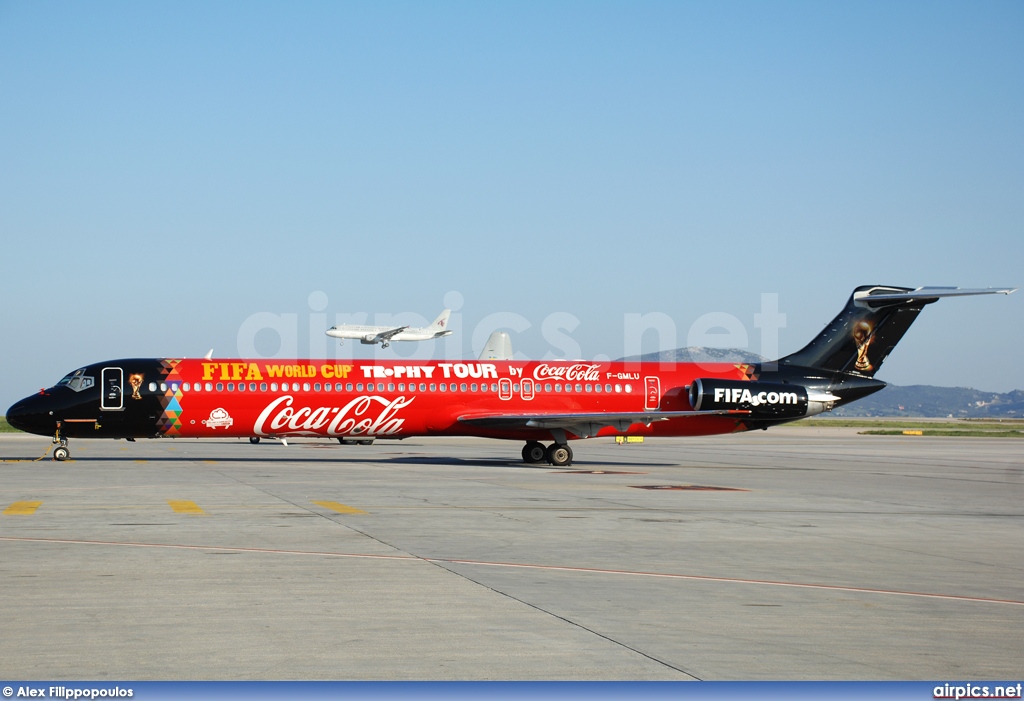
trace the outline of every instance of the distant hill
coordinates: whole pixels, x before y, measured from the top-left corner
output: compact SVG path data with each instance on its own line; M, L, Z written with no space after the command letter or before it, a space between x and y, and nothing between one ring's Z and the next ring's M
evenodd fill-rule
M969 388L922 385L904 386L890 385L873 395L833 411L830 415L845 417L884 416L978 418L1024 418L1024 391L1016 390L1006 393L985 392ZM767 359L757 354L740 349L687 347L629 357L622 359L652 362L720 362L753 363L763 362Z
M972 388L956 388L925 385L902 386L890 385L875 394L833 411L832 415L849 417L882 416L978 418L1024 418L1024 391L1016 390L1006 393L983 392Z

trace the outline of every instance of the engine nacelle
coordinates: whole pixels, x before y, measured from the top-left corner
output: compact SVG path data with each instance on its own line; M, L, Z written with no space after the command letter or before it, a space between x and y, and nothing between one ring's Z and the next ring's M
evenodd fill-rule
M749 410L752 418L769 419L787 419L817 414L832 407L830 401L839 398L828 395L810 397L807 389L798 385L767 383L752 381L701 378L693 380L689 389L689 400L694 410Z
M363 344L370 345L376 344L378 340L376 334L367 334L360 338L360 342Z

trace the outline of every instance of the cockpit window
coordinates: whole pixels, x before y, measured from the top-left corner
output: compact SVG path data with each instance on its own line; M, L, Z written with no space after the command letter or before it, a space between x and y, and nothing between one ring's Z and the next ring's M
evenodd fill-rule
M79 376L83 373L84 369L79 369L67 375L58 382L55 386L65 386L69 385L71 381L74 377Z
M94 377L84 375L86 369L82 368L70 373L60 380L56 386L66 386L76 392L82 391L90 388L94 386Z

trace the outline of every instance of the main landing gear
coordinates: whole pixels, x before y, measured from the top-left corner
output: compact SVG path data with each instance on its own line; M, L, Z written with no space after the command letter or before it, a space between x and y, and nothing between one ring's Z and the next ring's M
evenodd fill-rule
M60 444L53 450L53 459L57 461L64 461L70 458L70 452L68 448L68 443L67 439L62 433L61 429L62 427L60 422L58 422L57 427L53 441L53 444Z
M337 439L340 444L345 445L372 445L374 441L371 439L347 439L339 437Z
M530 464L536 464L546 461L555 467L571 466L573 455L571 448L565 443L554 443L546 448L542 443L535 441L528 441L522 451L523 461Z

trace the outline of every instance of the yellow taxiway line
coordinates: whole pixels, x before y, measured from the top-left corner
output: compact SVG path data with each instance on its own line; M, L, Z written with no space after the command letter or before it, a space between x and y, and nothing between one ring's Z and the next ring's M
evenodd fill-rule
M365 511L333 501L318 501L314 500L312 503L327 509L343 514L368 514Z
M195 502L186 500L169 500L166 501L175 513L194 514L203 514L205 513Z
M41 501L18 501L12 503L8 508L3 511L3 515L32 515L43 502Z

